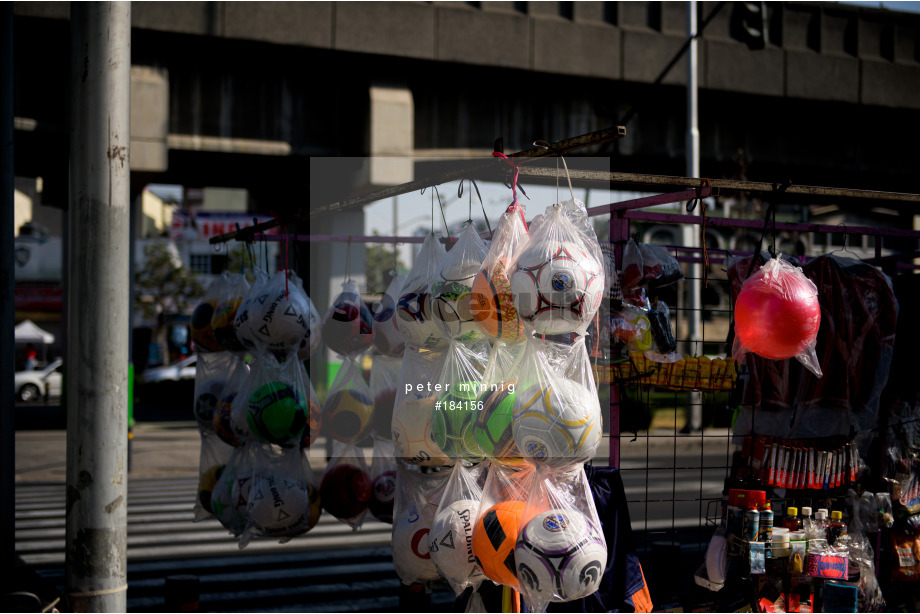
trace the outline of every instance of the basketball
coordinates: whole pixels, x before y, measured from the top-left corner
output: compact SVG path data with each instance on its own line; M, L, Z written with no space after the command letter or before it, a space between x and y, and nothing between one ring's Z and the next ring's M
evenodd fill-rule
M200 302L193 312L190 321L190 335L196 346L196 351L220 351L224 349L217 340L211 325L211 321L216 308L216 299L210 299Z
M461 458L474 463L482 460L483 456L473 436L473 424L479 414L477 396L479 383L471 381L466 381L451 385L447 393L440 397L439 402L435 404L431 422L431 432L434 443L450 458Z
M480 395L481 410L477 412L475 421L473 425L473 437L483 454L506 464L519 464L523 462L521 455L515 444L512 431L513 411L515 395L515 382L500 382L492 391L491 386Z
M513 587L517 586L514 550L520 524L526 504L522 501L505 501L494 505L480 516L473 528L473 552L477 563L485 575L495 582Z
M443 577L459 582L474 581L483 576L475 559L472 547L473 527L480 504L478 500L460 499L437 511L429 536L429 549L435 564Z
M430 309L427 285L412 291L403 293L397 302L396 314L392 321L403 337L407 345L422 349L433 350L447 345L447 334L433 321Z
M200 476L198 487L198 500L202 508L208 513L212 513L211 504L211 499L212 493L216 486L219 478L225 466L220 464L211 466L207 471Z
M301 439L301 447L306 448L313 444L319 435L321 430L322 422L322 410L317 402L310 398L308 405L308 420Z
M372 496L369 503L369 508L372 515L380 521L391 524L393 523L393 510L396 491L396 472L392 470L382 473L374 479L372 486Z
M248 424L252 433L262 441L288 447L298 444L307 425L308 409L302 395L294 388L283 382L273 381L260 386L253 391L250 396L247 417Z
M517 339L523 334L523 325L519 318L507 272L507 258L501 258L494 264L490 273L480 269L473 282L471 310L474 319L483 331L489 336L509 342Z
M326 425L328 434L338 441L347 442L352 441L364 433L368 426L373 415L374 405L372 401L360 391L351 389L344 389L332 394L325 402L323 421Z
M234 392L229 395L224 397L217 405L213 413L212 425L214 432L218 435L221 440L230 445L235 447L240 445L240 440L238 435L232 426L231 417L232 402L236 397L238 393Z
M394 521L392 532L392 550L394 566L399 576L403 581L408 582L435 580L439 578L439 574L429 551L429 541L428 537L437 507L432 505L424 505L420 511L417 506L413 505L402 511Z
M249 521L256 532L265 537L290 537L307 532L311 518L311 502L306 484L282 475L270 475L260 478L253 479L249 492L247 512Z
M541 242L528 247L520 256L510 277L510 284L519 316L531 325L537 334L560 334L574 332L587 325L598 309L605 289L605 278L602 264L573 242L557 241L549 243Z
M374 334L373 318L369 309L356 291L346 290L338 295L324 318L322 326L322 334L325 345L340 355L347 356L362 353L370 348L373 342Z
M606 566L607 550L602 538L581 513L573 510L554 509L534 516L523 528L515 548L515 556L521 589L532 598L536 597L548 601L569 601L586 597L598 589Z
M519 399L520 405L514 412L512 431L516 445L524 457L536 463L557 466L592 459L601 439L601 424L599 403L594 392L573 381L560 379L553 388L536 385L525 391Z
M320 497L323 509L338 519L345 520L355 518L367 510L372 494L373 486L368 474L362 469L354 465L348 464L341 464L327 470L322 479L320 487Z

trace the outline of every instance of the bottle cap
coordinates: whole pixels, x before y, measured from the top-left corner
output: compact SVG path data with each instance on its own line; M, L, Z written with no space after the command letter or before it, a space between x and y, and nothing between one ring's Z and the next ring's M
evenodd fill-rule
M825 520L826 518L826 510L822 509L819 509L815 514L815 519L818 520Z
M797 516L798 514L798 508L789 506L787 509L787 515L790 516Z
M828 510L825 508L820 508L819 507L818 512L823 512L825 518L826 518L828 514Z
M842 518L842 512L836 510L831 512L831 519L834 520L841 520Z
M810 517L812 514L812 508L807 506L803 506L801 509L801 513L803 516Z
M763 509L766 510L771 510L772 508L772 506L770 502L765 502L763 506Z

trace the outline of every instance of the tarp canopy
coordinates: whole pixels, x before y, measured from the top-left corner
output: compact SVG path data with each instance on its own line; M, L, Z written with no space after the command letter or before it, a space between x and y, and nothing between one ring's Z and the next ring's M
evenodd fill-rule
M15 326L15 343L31 343L50 344L54 342L54 335L40 328L30 320L28 319Z

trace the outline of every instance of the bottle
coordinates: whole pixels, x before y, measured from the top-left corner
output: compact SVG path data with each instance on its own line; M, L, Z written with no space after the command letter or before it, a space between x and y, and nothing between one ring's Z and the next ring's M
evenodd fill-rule
M828 545L831 546L841 537L847 534L847 526L842 520L842 512L837 510L836 510L831 512L831 519L827 524L827 528L826 532Z
M808 533L811 529L813 524L812 512L812 508L808 506L803 506L800 511L802 528Z
M798 508L789 506L791 507L787 507L787 514L783 521L783 527L787 528L790 532L799 530L801 527L801 522L798 516Z
M757 541L759 534L760 511L755 507L745 510L743 520L742 537L748 541Z
M814 531L813 531L817 538L826 539L827 519L827 510L822 508L815 512L815 519L813 523Z
M759 530L758 541L765 543L764 549L765 551L765 558L772 558L772 547L773 537L774 515L770 501L766 502L763 508L760 512L759 523Z

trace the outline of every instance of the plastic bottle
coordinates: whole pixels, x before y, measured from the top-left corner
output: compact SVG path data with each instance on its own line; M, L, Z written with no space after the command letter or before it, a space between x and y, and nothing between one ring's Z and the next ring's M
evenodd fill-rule
M847 526L842 520L842 511L836 510L831 512L831 519L827 524L827 528L826 532L828 545L832 546L839 538L847 534Z
M812 508L808 506L803 506L800 511L802 530L803 528L806 532L807 535L813 528Z
M783 527L788 528L790 532L799 530L801 527L801 521L798 517L798 508L790 506L791 507L787 507L787 514L783 521Z
M815 518L813 523L814 531L813 531L817 538L826 539L827 519L827 510L822 508L815 512Z

